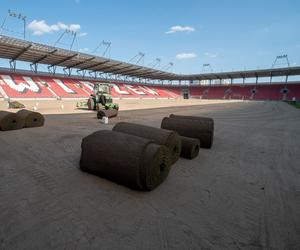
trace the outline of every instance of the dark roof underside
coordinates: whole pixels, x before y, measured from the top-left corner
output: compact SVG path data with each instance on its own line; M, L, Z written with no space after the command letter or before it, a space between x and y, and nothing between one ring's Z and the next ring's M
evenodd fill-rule
M300 67L295 67L255 70L230 72L181 75L183 74L176 74L159 70L106 58L68 50L50 46L4 36L0 36L0 58L3 58L11 60L18 60L33 63L45 64L55 66L59 66L67 68L72 68L82 70L86 70L104 73L108 73L124 75L133 77L153 79L164 80L198 80L244 78L278 76L295 75L300 75Z

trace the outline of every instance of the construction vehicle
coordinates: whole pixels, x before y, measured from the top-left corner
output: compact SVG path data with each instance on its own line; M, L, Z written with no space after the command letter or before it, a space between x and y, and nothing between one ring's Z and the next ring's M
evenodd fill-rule
M77 103L77 107L87 106L89 110L111 109L115 109L118 110L119 108L118 104L114 103L112 97L111 92L111 88L110 84L106 83L95 83L94 86L93 90L94 94L91 94L87 102L82 103L84 102Z

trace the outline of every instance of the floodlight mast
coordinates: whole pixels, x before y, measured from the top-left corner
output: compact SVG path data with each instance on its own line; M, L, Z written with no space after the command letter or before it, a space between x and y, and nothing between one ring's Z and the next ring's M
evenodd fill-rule
M103 57L106 56L107 52L108 53L108 57L110 60L111 52L111 42L103 40L102 42L98 44L98 45L92 52L92 53L96 53L98 50L102 45L105 46L106 46L104 52L102 54Z
M72 40L70 44L70 48L69 50L71 51L73 47L74 43L74 40L75 42L77 36L77 32L69 29L65 29L63 33L62 33L54 44L54 47L56 47L56 45L60 43L60 42L64 36L70 34L72 36Z
M7 14L2 23L0 29L0 35L5 30L9 32L20 34L22 35L24 42L26 38L26 19L27 17L19 13L13 12L15 11L8 10ZM7 28L5 28L5 25L9 17L14 18L23 22L23 31L22 33L17 31L11 30ZM9 61L10 67L14 72L16 69L16 65L17 59L31 47L31 45L30 45L25 48L24 48L22 52L15 56Z
M0 36L3 30L5 30L9 31L9 30L5 28L5 26L6 22L9 17L15 18L21 21L23 21L23 32L21 33L23 37L23 40L26 40L26 16L20 13L17 13L11 10L8 10L8 12L1 25L0 30ZM19 33L21 32L16 32L12 30L11 31L11 32L15 33Z
M202 72L211 72L212 73L213 72L213 68L212 68L210 63L206 63L202 65ZM209 70L206 70L207 69Z
M161 68L161 70L165 70L166 71L170 69L170 68L174 66L174 64L175 63L171 62Z
M273 68L277 65L288 65L286 66L290 67L290 65L289 61L288 56L287 54L282 54L284 55L280 55L276 56L276 57L272 65L272 69ZM281 62L281 61L285 61L286 62Z
M133 63L138 65L140 61L142 61L142 65L144 65L144 61L145 53L141 52L139 52L139 53L134 56L134 57L129 60L129 63Z
M155 69L155 67L159 67L158 68L160 67L161 59L160 58L156 58L156 59L149 63L148 66L151 68Z
M290 67L289 58L288 60L288 56L287 54L284 54L280 55L276 56L276 57L272 65L272 68L274 68L279 65L287 65L288 69ZM286 85L288 81L288 73L287 71L285 82ZM271 72L270 77L270 83L271 85L272 81L273 76Z

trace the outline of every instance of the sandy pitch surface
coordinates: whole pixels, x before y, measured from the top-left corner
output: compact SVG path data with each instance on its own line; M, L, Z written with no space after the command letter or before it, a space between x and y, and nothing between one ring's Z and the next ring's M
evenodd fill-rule
M219 103L223 103L242 102L241 100L204 100L194 99L186 100L179 98L181 99L115 99L114 102L119 104L121 110L126 110L147 109L165 107L187 106L196 105L202 105ZM45 114L63 114L82 113L91 112L85 109L77 109L76 104L78 100L68 100L63 100L19 100L27 109L32 110L35 106L38 112ZM8 103L2 100L0 103L0 110L7 110L13 112L17 110L12 109L8 109Z
M94 113L59 115L46 115L46 125L41 128L25 129L7 132L0 132L0 249L157 249L300 249L300 203L299 199L300 185L300 111L282 102L242 102L233 103L175 107L146 110L121 111L118 118L110 120L110 125L101 124ZM78 165L80 154L80 144L83 137L99 129L110 129L117 121L130 121L159 127L161 119L171 113L193 115L205 115L215 118L215 140L211 150L201 149L199 156L193 161L181 159L172 167L169 178L153 192L138 192L106 180L80 171Z

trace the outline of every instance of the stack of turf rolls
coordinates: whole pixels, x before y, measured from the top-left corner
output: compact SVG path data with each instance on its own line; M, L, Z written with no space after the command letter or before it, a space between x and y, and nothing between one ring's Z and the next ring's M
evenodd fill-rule
M161 128L176 131L179 135L191 138L196 138L200 140L201 147L206 148L211 148L213 143L214 129L214 122L212 118L205 117L187 116L170 115L170 117L165 117L162 121Z
M189 159L193 159L198 155L200 147L211 148L213 137L214 121L210 118L188 117L179 117L171 115L173 117L165 117L162 122L161 128L157 128L139 124L124 122L117 123L113 128L112 131L104 130L96 132L84 138L81 145L82 150L80 162L80 168L84 171L100 176L132 188L149 191L154 189L162 183L167 177L171 167L179 158L180 156Z
M152 140L125 133L114 131L103 130L94 133L84 138L81 145L82 150L80 162L80 168L84 171L106 178L134 189L145 190L149 191L154 189L166 179L170 170L171 162L170 152L167 147L157 144Z

